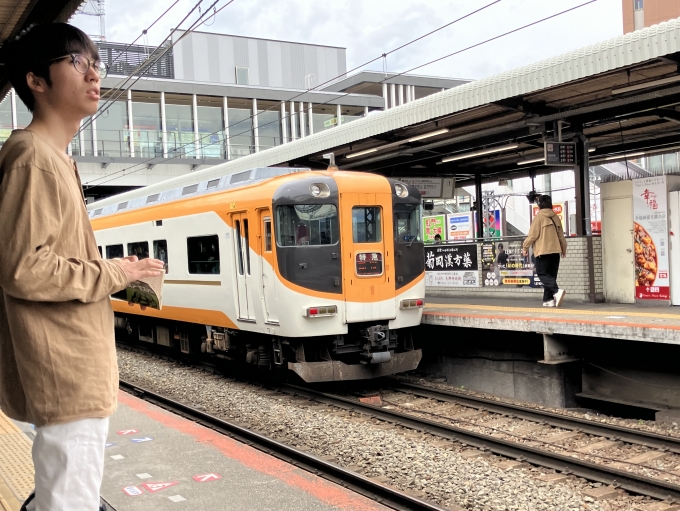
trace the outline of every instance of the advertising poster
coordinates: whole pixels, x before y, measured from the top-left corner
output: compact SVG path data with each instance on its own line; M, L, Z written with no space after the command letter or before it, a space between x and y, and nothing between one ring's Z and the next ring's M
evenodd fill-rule
M508 241L506 242L488 242L482 243L482 285L491 287L510 286L521 287L525 286L534 287L543 287L535 272L535 266L533 256L531 252L526 257L522 255L522 241Z
M446 240L445 215L435 215L433 216L423 217L423 227L424 243L434 243L436 234L440 234L442 242Z
M485 232L488 232L488 237L495 238L499 238L503 236L502 221L502 215L501 210L494 210L487 213L485 220L484 225ZM477 224L477 215L475 211L474 220L476 226Z
M565 234L569 232L567 228L566 222L568 218L568 203L554 203L552 208L554 213L558 216L562 224L563 230ZM537 205L531 205L531 217L532 221L537 214L540 209Z
M641 300L653 299L658 300L670 300L669 262L668 251L669 246L668 239L667 185L665 176L633 179L634 246L636 299Z
M453 287L479 287L478 272L477 244L471 243L458 245L430 246L425 247L425 263L426 267L425 282L426 286Z
M471 239L474 237L473 226L472 213L468 212L469 213L456 213L447 215L448 240L461 241L467 239Z

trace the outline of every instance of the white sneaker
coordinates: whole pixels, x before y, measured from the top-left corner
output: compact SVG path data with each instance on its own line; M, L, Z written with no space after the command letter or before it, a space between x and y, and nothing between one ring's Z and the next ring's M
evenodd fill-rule
M558 308L561 304L565 295L565 291L561 289L559 289L557 293L556 293L554 297L555 305Z
M556 307L556 303L554 299L543 303L543 306L546 307Z

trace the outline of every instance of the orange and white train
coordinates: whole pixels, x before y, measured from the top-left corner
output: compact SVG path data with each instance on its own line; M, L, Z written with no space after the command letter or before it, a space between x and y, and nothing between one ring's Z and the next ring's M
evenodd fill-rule
M425 291L420 194L415 188L397 180L368 173L275 167L259 168L206 180L178 187L155 188L152 193L143 188L87 206L100 250L106 259L130 255L161 258L167 266L161 310L141 309L113 299L118 335L193 354L224 358L273 369L290 369L309 382L372 378L416 369L423 353L414 347L409 329L420 324Z

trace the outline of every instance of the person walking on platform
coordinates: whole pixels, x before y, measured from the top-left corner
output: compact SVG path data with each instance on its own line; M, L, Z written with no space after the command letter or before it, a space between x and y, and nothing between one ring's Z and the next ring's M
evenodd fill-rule
M109 295L126 288L129 282L160 274L163 263L152 258L138 261L136 257L107 260L101 259L84 203L82 187L75 162L67 156L66 149L79 130L81 121L98 110L100 82L108 70L100 61L97 48L85 33L67 24L57 23L31 27L3 46L5 70L16 93L34 115L27 129L15 130L0 149L0 238L4 244L0 252L0 409L11 418L36 425L32 453L35 471L35 491L21 508L30 511L99 511L108 418L117 406L118 374L114 337L113 316Z
M533 220L527 237L523 244L523 255L527 257L529 248L533 247L533 253L536 259L536 272L544 288L543 307L559 307L565 295L565 290L559 289L556 281L561 257L565 257L567 246L561 222L552 209L552 198L547 195L540 195L537 200L539 211Z

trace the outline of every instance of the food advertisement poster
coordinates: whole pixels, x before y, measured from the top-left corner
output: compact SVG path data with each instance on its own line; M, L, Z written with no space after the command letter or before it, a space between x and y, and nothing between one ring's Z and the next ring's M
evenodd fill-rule
M439 234L443 242L446 238L445 215L435 215L433 216L423 217L423 223L424 243L435 243L435 235Z
M636 299L641 300L655 299L660 300L670 300L670 283L669 278L667 188L666 176L633 179L634 246L635 288Z
M496 287L505 286L526 287L543 287L535 272L534 256L530 251L526 257L522 255L522 241L508 241L506 242L488 242L482 243L482 286Z
M448 240L461 241L466 239L470 239L474 238L472 213L468 212L469 213L456 213L447 215Z
M479 287L478 268L477 244L471 243L456 245L438 245L425 247L425 263L426 267L425 282L426 286L443 287Z
M566 221L568 218L568 203L554 203L552 208L554 213L558 216L562 224L563 230L566 235L568 232ZM532 221L537 214L540 209L537 205L531 205L531 217Z

